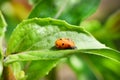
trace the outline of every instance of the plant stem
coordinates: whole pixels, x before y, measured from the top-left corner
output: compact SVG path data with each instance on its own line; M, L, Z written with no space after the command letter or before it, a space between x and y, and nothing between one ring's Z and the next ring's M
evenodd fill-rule
M6 66L8 67L4 67L3 72L3 80L16 80L12 70L10 66Z

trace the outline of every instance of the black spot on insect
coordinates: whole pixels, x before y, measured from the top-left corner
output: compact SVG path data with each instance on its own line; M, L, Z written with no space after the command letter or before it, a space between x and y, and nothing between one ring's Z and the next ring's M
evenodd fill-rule
M63 40L61 38L58 40Z
M62 43L62 47L64 44L65 43Z

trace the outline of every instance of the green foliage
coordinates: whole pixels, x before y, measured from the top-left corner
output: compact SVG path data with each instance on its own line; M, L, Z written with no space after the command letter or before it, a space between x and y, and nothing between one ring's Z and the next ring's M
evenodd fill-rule
M90 20L81 22L80 26L84 28L86 30L90 32L95 35L95 33L96 33L101 29L102 25L98 20L91 20L89 21Z
M54 43L56 39L62 37L66 37L70 38L74 40L78 49L84 49L105 48L105 46L101 44L93 38L93 37L83 30L83 28L79 28L76 26L70 25L65 22L60 20L56 20L48 18L43 19L39 18L34 18L36 19L32 19L24 21L20 24L17 27L12 34L12 35L8 43L7 54L14 53L20 53L24 51L25 53L25 55L23 52L23 58L21 53L19 59L15 60L15 58L16 57L12 58L8 56L8 58L6 58L6 64L11 63L11 61L16 60L14 61L23 61L40 60L54 60L55 57L55 60L57 60L61 58L59 57L63 57L69 53L70 55L71 51L65 52L64 54L64 51L54 51L55 50L54 45L55 45ZM51 68L55 66L56 62L57 61L38 61L38 63L34 63L34 66L40 64L42 64L42 66L47 65L46 69L42 72L35 72L37 73L41 73L37 75L34 72L30 74L31 68L30 66L30 70L28 67L28 79L32 78L31 77L31 75L35 77L39 76L37 79L42 75L45 75ZM39 70L36 71L42 71L42 68L44 67L38 67L34 68ZM95 46L93 45L89 45L89 42L91 42L91 44L95 44ZM88 46L84 47L83 42ZM47 51L46 51L46 49L51 50L53 51ZM84 37L84 40L81 38ZM45 48L45 51L40 51L43 50L44 50ZM44 58L48 58L49 59L44 59ZM63 52L64 55L62 55ZM33 70L35 69L33 68L32 68ZM47 55L48 57L45 56ZM97 47L96 45L97 43ZM25 52L26 50L27 52ZM60 54L58 54L59 52ZM82 39L79 39L80 38ZM23 43L24 42L26 43ZM34 51L31 51L32 50ZM30 51L32 52L29 52ZM34 55L31 55L32 54ZM23 59L20 59L21 58ZM34 74L36 75L33 75Z
M3 62L2 64L3 56L3 49L2 44L5 31L6 27L6 23L2 14L0 10L0 77L1 77L3 69Z
M5 61L5 65L11 64L11 63L15 62L28 61L32 61L29 68L27 70L28 79L31 80L32 80L32 77L36 78L36 80L48 73L50 69L54 67L59 60L67 56L77 54L90 54L99 56L110 59L114 61L119 63L120 61L120 60L118 56L120 56L119 52L113 50L106 47L102 44L100 43L81 27L73 26L75 25L70 25L63 21L49 18L36 18L32 19L29 19L24 21L20 24L17 27L13 32L8 44L7 53L8 54L12 53L16 53L16 54L8 56ZM77 47L77 49L75 50L58 50L53 46L55 45L54 43L57 38L61 38L62 37L66 37L72 39L75 43ZM47 65L46 69L42 70L42 68ZM35 70L35 72L29 73L33 70ZM38 73L39 74L37 74L34 73ZM40 66L41 64L41 68ZM17 54L18 53L20 54ZM35 62L36 61L38 62Z
M5 21L1 12L0 10L0 37L3 36L7 25Z
M40 0L28 0L31 5L33 5L37 4Z
M108 38L113 39L120 38L120 34L119 36L120 32L120 23L119 25L120 19L120 10L117 11L112 15L109 17L105 24L105 29L104 30L106 33L108 37Z
M84 20L85 19L89 16L94 12L95 12L96 8L97 8L100 1L101 0L58 0L60 1L56 0L49 0L47 1L43 0L39 2L32 11L30 15L29 14L29 18L38 17L42 17L40 18L47 17L57 18L60 19L65 20L69 23L77 25L79 25L80 21Z
M2 50L0 48L0 77L1 77L3 69L2 57Z

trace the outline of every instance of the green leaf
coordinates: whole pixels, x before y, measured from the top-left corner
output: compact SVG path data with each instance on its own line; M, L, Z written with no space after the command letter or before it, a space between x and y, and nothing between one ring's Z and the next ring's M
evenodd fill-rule
M21 63L20 62L16 62L12 64L11 67L14 74L16 78L16 80L25 80L26 76L25 77L25 73L22 69Z
M104 58L99 57L101 56L89 55L82 55L85 57L83 57L86 62L87 64L88 62L88 65L92 70L96 76L97 78L97 80L99 79L102 80L115 80L113 79L118 80L120 76L120 74L119 70L120 64L115 62L112 60L111 60ZM102 74L105 73L107 74Z
M120 52L114 50L107 48L109 49L105 48L102 48L104 49L89 49L81 50L83 49L73 50L65 50L51 51L53 50L49 51L45 51L47 50L41 51L42 50L38 51L31 51L23 52L19 54L10 55L6 58L5 63L5 64L9 64L13 62L19 61L23 61L38 60L55 60L66 57L67 56L79 53L80 55L80 53L83 54L83 53L95 55L110 59L116 62L120 63L120 58L119 60Z
M77 54L75 55L74 55L68 58L68 64L69 64L71 68L77 76L77 80L100 80L98 79L103 80L99 78L99 79L96 77L97 73L96 76L89 66L91 65L85 63L87 62L83 59L83 55L84 55L88 56L85 54L80 54L82 55ZM92 68L96 69L93 67L92 67ZM87 58L86 56L85 58ZM92 55L91 54L91 56L92 56Z
M21 21L17 19L19 18L9 16L5 14L5 18L7 23L7 30L5 34L5 39L7 44L8 40L9 39L12 32L17 25L17 24L21 22Z
M0 42L1 40L1 39L4 35L6 28L7 25L3 16L0 10Z
M85 80L83 79L90 80L115 80L113 79L118 80L120 76L120 74L119 70L120 64L118 63L117 63L114 61L100 56L87 54L88 55L84 54L81 54L83 55L75 55L70 57L69 62L69 63L71 67L74 71L76 74L78 78L78 80ZM96 77L96 79L92 79L95 77ZM93 73L93 75L89 74L92 73ZM87 65L88 67L88 68L86 67ZM105 73L107 74L102 74Z
M5 20L3 16L1 10L0 12L0 50L2 51L1 54L3 53L3 47L2 47L4 35L5 35L6 27L7 25Z
M120 34L119 36L120 32L120 23L119 25L120 19L120 10L117 11L109 17L105 25L104 31L106 36L108 36L106 37L112 39L116 39L120 38Z
M43 76L47 75L52 68L56 66L56 64L60 61L56 60L52 60L46 61L48 60L36 60L38 61L34 61L30 62L29 69L27 66L25 69L26 75L28 75L27 80L38 80L42 78L43 78Z
M55 42L55 40L62 37L66 37L72 39L75 43L78 49L94 49L105 48L105 46L104 45L100 43L82 28L80 28L77 26L70 25L63 21L49 18L33 18L35 19L31 19L24 21L20 24L17 27L13 32L9 41L7 50L7 54L16 53L26 51L33 50L37 50L50 49L54 48Z
M3 39L6 27L6 25L7 25L3 16L0 10L0 79L2 74L3 68L2 60L3 58L3 49L2 44L3 40L2 42Z
M60 1L56 0L49 0L47 1L43 0L39 2L34 8L29 16L29 18L38 17L49 17L56 18L60 19L65 20L70 23L72 24L76 24L79 25L80 21L84 20L85 19L93 13L94 13L99 4L100 0L58 0Z
M119 55L120 57L120 53L111 49L108 48L104 45L98 42L92 35L87 32L81 27L71 25L61 20L59 20L48 18L32 18L34 19L30 19L26 20L19 24L13 32L10 38L8 45L7 52L5 53L9 56L4 60L4 65L7 65L17 61L18 62L32 61L30 65L26 68L28 68L28 71L26 71L29 80L33 80L34 77L36 79L37 79L42 77L52 69L57 63L61 59L74 54L81 54L79 53L85 54L89 54L101 56L112 60L119 63L120 62ZM72 50L59 50L55 48L55 43L56 39L61 38L63 37L66 37L71 39L74 41L77 48L78 49ZM35 75L33 75L34 73L39 73ZM32 79L31 77L32 75L33 77ZM8 55L11 54L13 55ZM17 54L14 54L15 53ZM42 70L43 69L45 70ZM35 72L34 71L35 69ZM32 70L32 73L31 72ZM38 77L39 76L41 77Z
M119 36L120 32L120 23L119 25L120 19L120 10L117 11L113 14L110 16L109 17L107 21L106 20L105 25L102 25L105 27L101 28L98 32L97 31L95 35L97 38L98 39L105 43L113 48L116 48L114 44L115 41L113 40L116 40L120 38L120 34Z
M86 30L94 35L96 34L94 33L96 33L100 30L101 30L102 27L100 26L102 26L100 22L101 21L95 20L89 20L91 21L87 20L89 21L85 20L87 21L82 21L80 25L82 27Z

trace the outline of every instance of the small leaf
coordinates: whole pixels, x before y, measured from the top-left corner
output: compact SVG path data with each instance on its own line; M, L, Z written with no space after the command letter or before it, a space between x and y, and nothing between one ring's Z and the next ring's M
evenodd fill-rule
M16 62L12 64L11 67L11 68L13 72L16 77L16 80L23 80L27 77L25 77L25 73L22 69L21 64L20 62Z
M4 35L6 28L7 25L3 16L0 10L0 37Z
M100 40L108 45L113 48L117 48L116 47L114 43L116 40L120 38L120 34L119 36L120 32L120 22L119 24L120 20L120 10L117 11L113 14L110 16L109 17L105 24L106 25L102 25L104 26L103 29L102 29L97 32L96 32L95 36Z
M83 79L88 80L103 80L101 79L99 77L99 79L97 78L93 71L92 70L90 66L89 68L90 64L86 64L86 62L83 57L83 55L85 56L85 54L82 55L77 54L75 55L74 55L68 58L68 63L71 68L77 76L77 80L85 80ZM93 67L92 67L92 68L96 69ZM87 55L86 54L86 56L87 56ZM92 56L92 55L91 54L91 56ZM85 58L86 58L87 57L85 57ZM96 74L97 74L97 73L96 72Z
M85 21L81 22L80 26L84 28L84 29L88 31L94 35L95 35L95 33L99 31L99 29L100 31L102 27L100 26L102 26L100 22L97 20L92 20L88 21Z
M114 14L109 17L105 25L105 29L104 27L105 34L108 38L113 39L114 39L118 38L116 39L120 38L120 34L119 36L120 32L120 10L118 10L118 11L114 13Z
M84 56L84 60L85 60L87 64L88 62L88 65L92 70L95 74L98 79L97 78L97 80L101 79L99 80L113 80L111 79L115 80L113 79L118 80L120 76L120 74L119 70L120 64L115 62L115 61L100 57L101 56L89 55L83 55ZM107 74L102 74L105 73Z
M80 21L85 19L93 13L94 13L99 4L100 0L58 0L60 1L56 0L49 0L47 1L43 0L39 2L32 11L30 15L29 14L29 18L38 17L49 17L56 18L60 19L65 20L70 23L73 24L79 25Z
M0 10L0 79L2 74L3 68L2 60L3 58L3 49L2 44L3 40L2 42L5 32L6 28L7 25L3 16L1 12Z
M50 61L44 60L36 60L38 61L34 61L30 62L29 69L28 67L24 68L27 69L25 71L27 76L28 74L27 80L38 80L42 78L43 78L43 76L47 75L52 68L56 66L56 64L60 61L56 60L48 60Z

